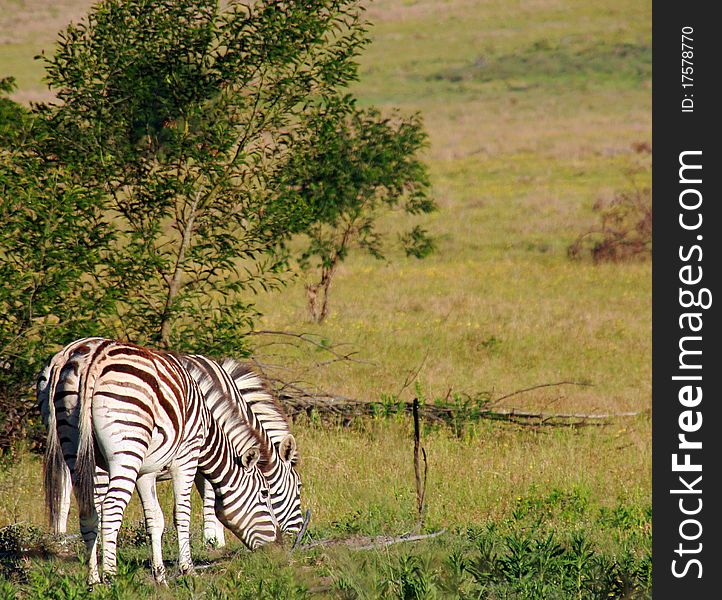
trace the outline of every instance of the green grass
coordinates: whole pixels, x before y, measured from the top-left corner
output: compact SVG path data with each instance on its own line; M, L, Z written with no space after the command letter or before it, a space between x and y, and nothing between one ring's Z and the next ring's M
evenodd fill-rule
M33 565L25 584L14 584L0 579L0 597L11 597L19 591L35 598L183 598L246 599L347 598L352 599L411 598L650 598L650 552L637 552L627 549L614 553L603 553L581 534L567 537L552 533L485 527L457 532L453 540L425 542L414 547L398 546L383 550L352 551L346 549L302 551L294 553L263 550L253 554L234 554L207 562L201 576L176 578L168 588L157 588L150 583L137 549L122 553L118 578L111 586L87 593L79 570L68 562L57 560ZM314 579L310 572L324 573Z
M200 578L174 581L159 597L477 597L501 598L614 597L647 595L651 531L651 380L651 270L649 262L597 265L567 260L566 246L595 223L594 202L632 186L649 186L652 160L634 146L651 142L651 2L637 1L508 3L494 0L379 0L370 6L373 42L361 58L361 81L353 86L362 103L422 112L431 139L426 155L440 211L417 221L436 235L438 252L424 261L404 258L399 249L384 263L353 253L337 274L331 290L331 315L321 327L307 321L301 275L282 293L257 299L264 315L259 329L305 331L355 350L357 362L329 362L329 355L312 347L261 346L275 338L259 338L258 358L284 367L278 374L347 396L372 400L398 395L408 401L418 390L403 383L418 368L419 391L430 401L454 392L495 397L538 384L569 380L589 382L594 385L543 388L507 399L501 406L560 412L642 412L604 428L530 430L483 423L468 426L460 437L449 429L428 429L423 439L429 458L427 529L447 527L447 534L433 541L370 552L336 548L306 552L214 553L201 548L196 511L195 556L211 565ZM295 425L301 450L305 505L313 509L312 537L399 534L415 527L415 510L410 423L395 418L359 420L346 429L303 420ZM29 19L37 1L0 2L3 32L0 74L18 76L21 100L43 97L42 72L31 56L49 47L65 15L80 15L86 0L66 0L59 15L46 10ZM0 473L0 527L17 522L43 526L38 460L23 453ZM154 595L146 566L147 548L136 545L140 511L135 500L127 517L124 549L129 572L116 596ZM32 557L27 569L32 581L18 586L27 592L81 585L82 568L74 557L61 561ZM391 240L408 225L399 214L383 220ZM582 538L592 554L575 578L572 566L582 555L578 540ZM165 557L176 556L170 534Z
M205 567L199 578L171 582L169 594L185 594L186 584L205 591L211 585L238 591L232 598L252 597L261 581L280 590L262 597L307 597L308 589L324 589L332 597L406 597L389 593L396 569L409 567L406 561L423 561L423 575L434 589L444 587L452 575L447 564L453 555L472 565L481 539L493 543L499 563L485 580L476 580L472 569L463 570L464 590L488 589L522 598L539 598L536 552L550 537L565 549L549 567L547 586L561 595L573 582L567 568L575 540L583 540L595 558L585 567L584 578L600 586L600 576L631 578L643 593L651 546L651 505L648 492L635 480L640 464L649 469L650 451L635 439L648 424L641 418L630 428L575 430L523 430L486 423L471 424L458 436L449 427L426 427L422 440L429 457L426 530L448 529L446 534L434 541L370 551L335 548L296 551L270 550L256 556L245 553L233 539L230 551L215 551L202 548L199 499L194 495L193 552L196 563ZM396 535L414 529L416 522L411 425L404 417L364 419L346 428L305 421L297 423L299 445L305 450L300 468L304 483L303 504L313 511L309 539L345 538L358 535ZM0 525L21 521L27 548L40 548L28 564L20 563L14 576L8 567L6 573L20 589L31 592L35 577L51 577L51 587L59 587L58 577L68 575L71 584L81 588L83 569L75 554L61 560L51 574L42 575L48 559L42 558L53 543L39 537L44 517L38 494L40 479L39 457L24 452L0 474ZM141 591L122 590L119 597L133 597L134 593L153 595L139 501L134 497L121 530L122 557L129 562ZM522 544L526 574L515 579L505 561L514 543ZM165 535L164 554L171 570L177 550L172 529ZM170 485L161 485L161 499L166 515L172 514ZM229 584L228 573L242 573L237 583ZM350 596L349 586L367 595ZM30 583L22 583L22 576L30 577Z
M558 86L582 86L586 89L591 79L597 85L610 85L616 88L639 85L651 77L651 45L624 43L613 44L599 42L592 45L586 44L584 39L568 40L555 44L550 43L545 37L522 50L495 56L479 56L472 62L456 68L444 69L427 76L431 80L455 82L469 81L488 82L506 82L511 89L527 90L530 86L550 86L550 82Z
M446 427L427 427L422 440L429 457L426 530L448 529L446 534L432 541L367 551L333 548L294 551L270 549L252 556L231 539L231 550L217 551L202 548L198 500L194 495L193 556L203 570L197 578L174 579L160 597L214 597L253 598L262 585L267 598L311 597L309 590L320 590L321 597L413 597L398 592L398 585L421 585L437 591L419 597L470 597L483 588L492 597L546 598L567 596L577 583L575 572L588 586L580 597L604 597L619 586L637 586L640 597L648 592L648 571L651 549L651 502L634 479L639 461L649 466L650 452L632 441L634 434L624 430L519 430L483 423L468 426L460 437ZM303 422L296 427L304 454L300 468L304 482L303 504L314 513L308 539L345 538L358 535L396 535L414 529L416 518L410 422L404 417L366 419L346 428ZM43 512L37 498L40 484L39 458L24 453L0 475L0 524L24 521L15 535L30 552L30 562L6 565L6 574L15 586L31 595L41 586L56 589L66 585L82 593L83 569L74 552L64 559L43 559L55 542L42 537ZM121 531L121 555L132 575L118 583L117 597L154 596L148 565L149 551L145 539L138 502L134 498ZM164 554L170 569L177 552L174 533L170 529L164 539ZM571 568L580 543L589 555L579 574ZM172 514L170 485L162 485L161 498L166 514ZM545 543L557 549L544 563ZM458 576L458 595L448 588ZM491 563L481 570L482 553ZM603 477L596 465L608 465Z

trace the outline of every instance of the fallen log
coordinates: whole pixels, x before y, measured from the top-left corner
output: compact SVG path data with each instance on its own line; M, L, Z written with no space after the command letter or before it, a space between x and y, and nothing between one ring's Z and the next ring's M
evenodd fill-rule
M418 405L419 416L431 423L451 425L484 419L534 427L577 427L606 425L613 419L637 416L646 411L631 411L612 413L577 413L534 411L497 407L497 403L510 397L541 388L566 385L587 386L591 384L579 382L565 381L538 385L511 393L494 400L487 397L473 397L457 395L455 400L446 399ZM287 413L293 419L302 413L348 424L355 418L367 416L387 416L397 414L413 414L413 402L400 400L380 401L361 400L319 391L314 393L294 383L268 378L275 389L277 396Z

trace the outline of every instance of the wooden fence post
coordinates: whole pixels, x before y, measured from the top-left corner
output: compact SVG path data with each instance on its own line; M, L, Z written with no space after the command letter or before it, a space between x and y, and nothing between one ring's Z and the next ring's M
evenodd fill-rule
M419 403L418 398L414 398L412 406L412 410L414 427L414 466L416 487L417 509L418 513L417 524L417 530L421 531L424 525L425 509L425 498L428 464L425 449L421 447L420 440ZM420 457L423 457L424 466L422 474Z

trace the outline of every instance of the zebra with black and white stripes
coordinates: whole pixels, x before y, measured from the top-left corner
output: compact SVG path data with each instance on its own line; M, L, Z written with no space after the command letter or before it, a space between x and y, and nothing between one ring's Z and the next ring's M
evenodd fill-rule
M48 440L44 463L45 492L46 496L45 501L54 534L62 534L66 532L72 492L72 482L60 446L57 441L55 402L51 401L51 392L55 393L61 372L66 363L75 350L82 346L87 348L82 355L88 357L90 350L104 341L102 337L89 337L72 342L54 355L38 376L36 390L37 401L43 423L48 431ZM79 373L73 372L69 374L79 383ZM78 403L79 391L71 402ZM49 477L55 480L52 486ZM65 394L69 394L66 384Z
M242 368L238 362L227 358L220 364L215 361L199 355L179 356L182 363L197 382L211 413L228 436L230 441L237 450L244 448L250 435L255 437L262 448L269 448L259 465L269 484L273 509L282 531L286 533L298 533L303 524L300 501L301 481L295 467L298 455L296 442L286 423L283 431L279 428L276 414L272 419L266 411L256 411L262 384L257 377L234 381L229 371ZM204 500L204 540L219 546L225 545L223 529L215 515L211 485L199 475L196 480ZM265 400L272 401L268 395Z
M302 526L300 507L300 497L301 481L296 469L298 458L298 450L290 429L289 421L283 409L265 383L250 365L230 358L225 358L220 363L223 370L227 372L246 403L267 434L273 446L277 448L281 459L291 467L285 480L287 493L279 492L274 499L274 511L284 532L298 532ZM215 516L212 498L208 490L204 490L204 540L220 547L225 545L223 527ZM291 491L298 490L295 497Z
M110 578L116 573L116 542L123 514L134 488L138 489L151 539L153 575L161 583L165 578L161 552L161 537L164 525L155 487L158 475L167 474L172 478L175 498L175 519L179 542L179 567L182 573L192 570L189 539L190 519L190 494L197 469L212 483L216 500L216 512L221 521L251 549L278 539L280 532L271 507L267 483L257 466L260 455L258 447L252 446L242 455L236 455L226 435L211 416L196 383L174 355L112 340L105 340L97 344L77 345L47 392L55 410L55 427L48 432L47 499L57 498L62 494L64 471L58 457L67 464L79 507L81 532L89 554L88 577L90 585L99 581L97 558L98 516L95 501L96 464L108 473L107 489L100 496L103 578Z
M264 388L259 378L246 366L231 359L224 359L223 368L216 362L201 356L180 357L180 359L200 386L206 405L230 439L237 453L242 454L250 444L258 443L261 448L268 447L268 452L261 451L264 458L259 465L269 484L273 509L282 531L289 533L297 533L302 525L300 502L300 478L295 467L298 456L297 446L282 410ZM48 399L48 389L56 384L58 374L69 357L79 345L96 346L103 338L87 338L69 344L52 358L38 379L38 401L44 422L52 429L54 422L53 404ZM198 472L195 481L204 501L204 541L220 546L224 545L223 527L215 514L215 500L212 485ZM67 485L62 497L49 499L47 503L51 508L51 523L56 523L56 533L65 533L70 501L70 491ZM96 484L99 495L107 484L107 474L100 468L96 469ZM226 372L232 370L238 378L237 386ZM59 509L59 517L52 513ZM47 456L46 465L53 457Z

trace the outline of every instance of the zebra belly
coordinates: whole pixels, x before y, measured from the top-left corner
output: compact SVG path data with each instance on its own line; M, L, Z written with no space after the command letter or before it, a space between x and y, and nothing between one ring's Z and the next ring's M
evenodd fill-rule
M155 428L152 436L151 441L139 474L168 472L173 460L176 456L180 443L178 439L174 444L169 444L169 438L163 429Z

